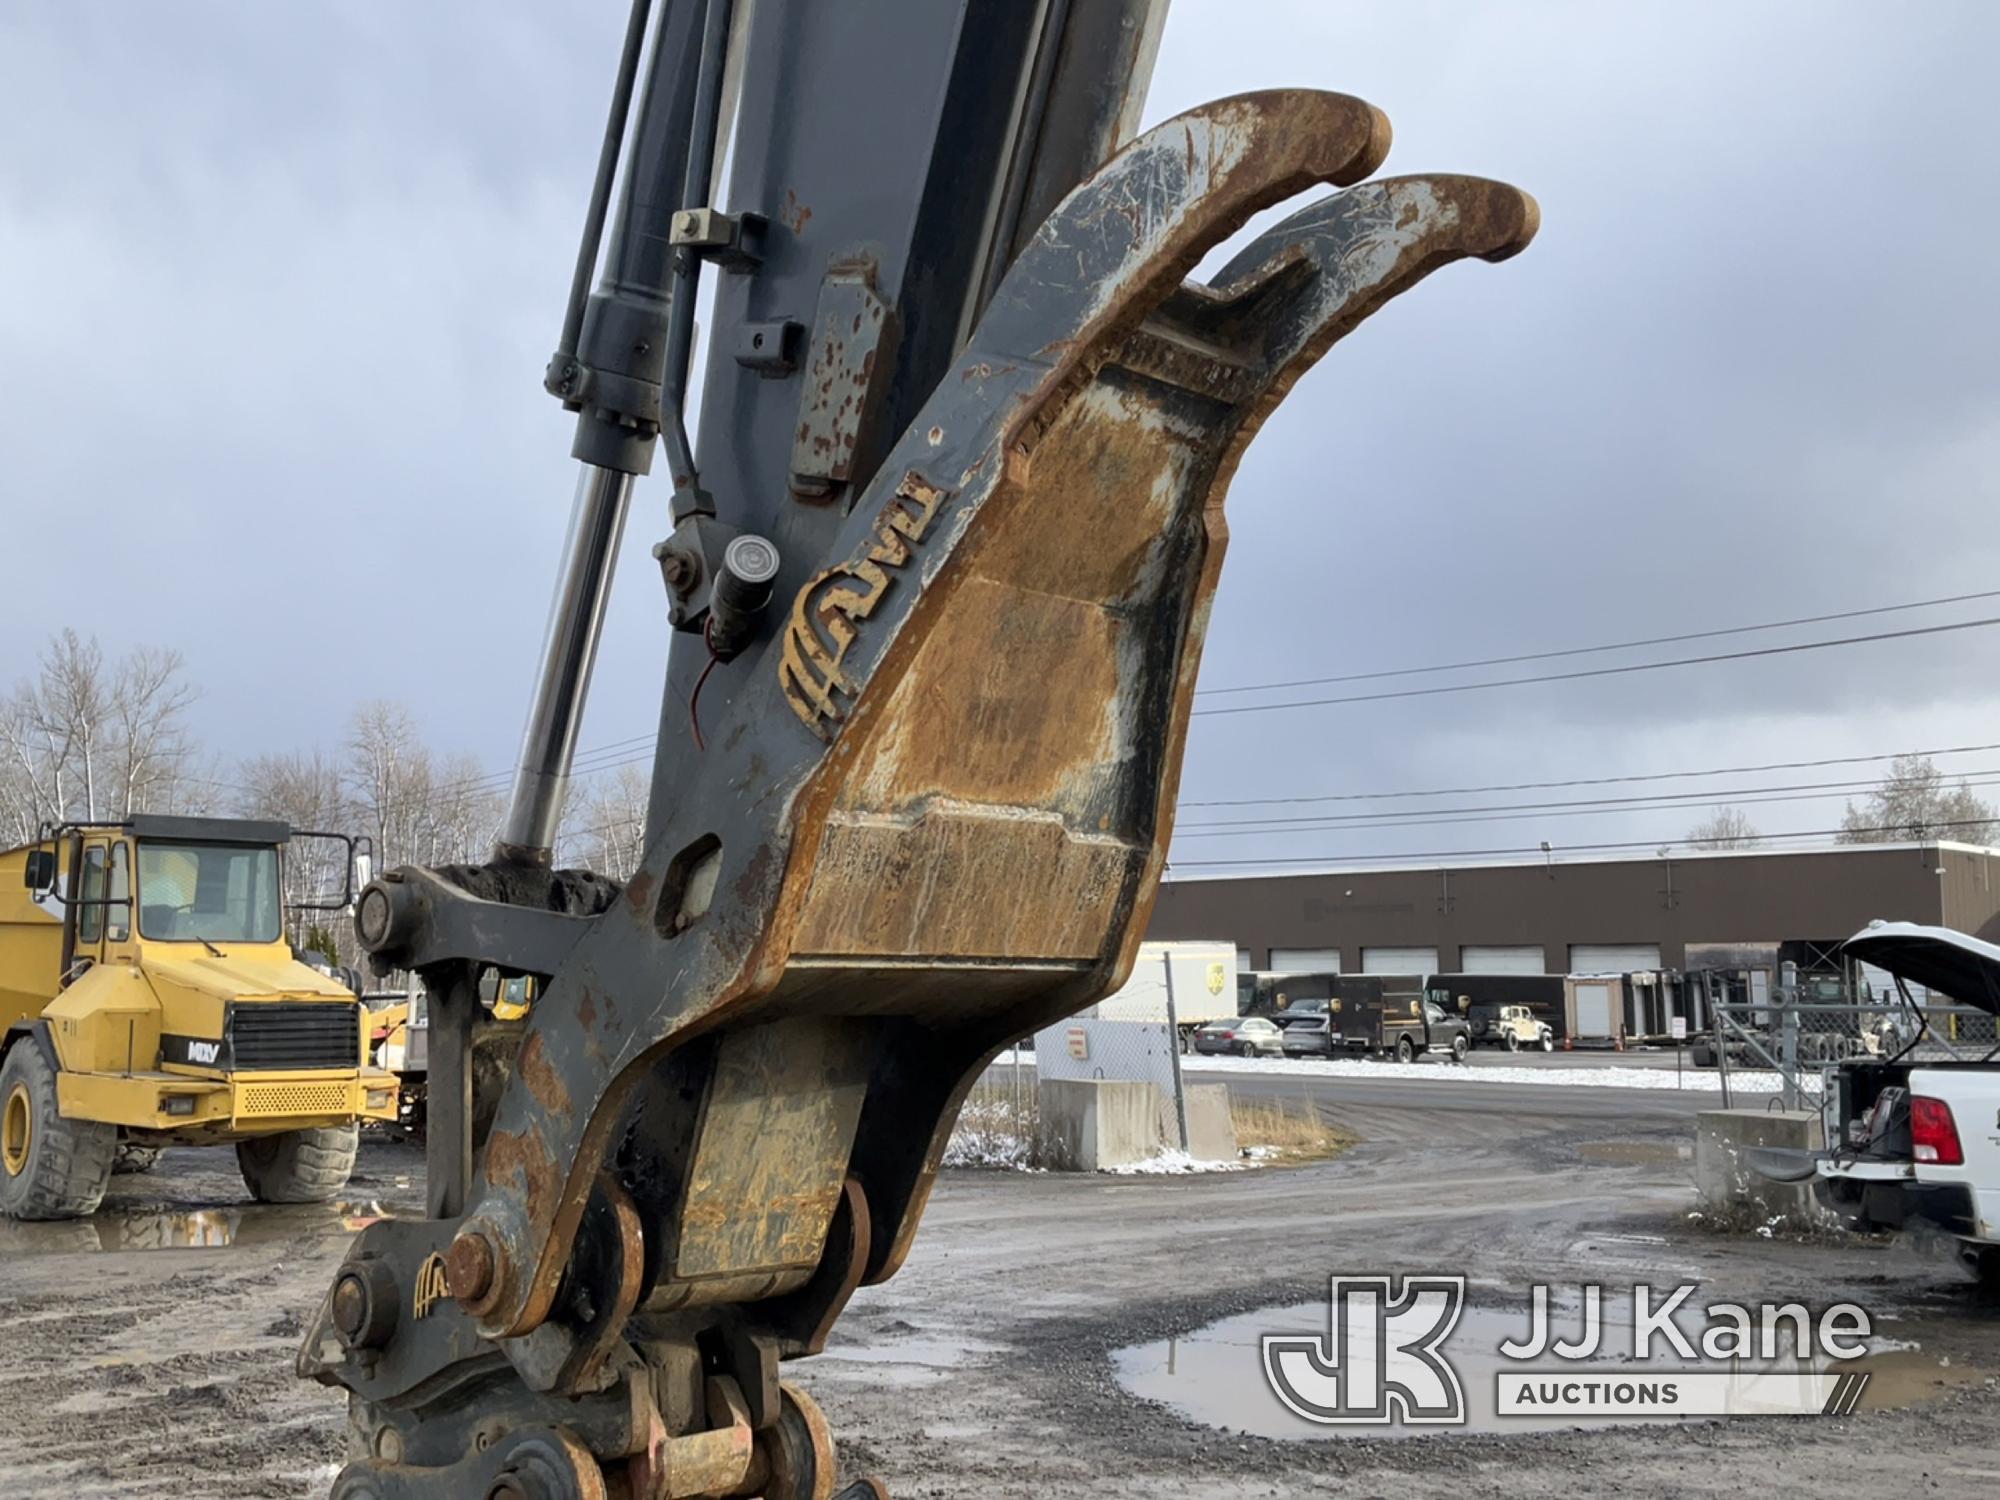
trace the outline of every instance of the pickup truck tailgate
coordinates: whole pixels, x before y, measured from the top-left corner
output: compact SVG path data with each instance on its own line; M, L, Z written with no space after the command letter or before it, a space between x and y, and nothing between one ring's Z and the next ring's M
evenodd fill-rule
M2000 1241L2000 1067L1973 1065L1915 1068L1909 1076L1910 1093L1940 1099L1950 1107L1963 1155L1962 1165L1944 1165L1921 1161L1916 1164L1916 1179L1920 1185L1962 1184L1972 1191L1979 1240Z

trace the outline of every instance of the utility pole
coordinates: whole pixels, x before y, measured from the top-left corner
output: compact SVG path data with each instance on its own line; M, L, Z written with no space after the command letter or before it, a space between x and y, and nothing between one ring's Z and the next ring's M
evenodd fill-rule
M1171 949L1162 952L1162 961L1165 976L1169 1055L1172 1074L1180 1147L1183 1152L1188 1152L1190 1139L1180 1052L1180 1038L1174 990Z

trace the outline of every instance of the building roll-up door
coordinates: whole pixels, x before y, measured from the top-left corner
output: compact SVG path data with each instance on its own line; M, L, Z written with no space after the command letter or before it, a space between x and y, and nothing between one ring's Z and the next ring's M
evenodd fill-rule
M1477 975L1541 975L1546 973L1544 949L1539 945L1467 945L1461 949L1460 972Z
M1253 956L1250 950L1239 946L1236 950L1236 973L1245 974L1254 972Z
M1571 946L1569 952L1569 972L1573 974L1609 974L1653 970L1661 967L1660 947L1656 944L1618 944L1600 945L1580 944Z
M1362 952L1362 973L1367 974L1411 974L1426 976L1438 971L1438 956L1436 947L1363 947Z
M1574 1001L1571 1034L1581 1040L1601 1040L1616 1037L1621 1029L1615 1019L1615 982L1579 983L1572 986Z
M1275 972L1288 973L1341 973L1340 949L1336 948L1294 948L1274 947L1270 950L1271 956L1270 969Z

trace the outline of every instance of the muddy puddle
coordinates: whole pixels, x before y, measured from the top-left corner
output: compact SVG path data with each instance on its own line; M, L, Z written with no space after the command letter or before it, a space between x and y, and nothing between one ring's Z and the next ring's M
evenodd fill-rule
M353 1234L393 1213L377 1200L355 1199L322 1204L290 1205L250 1204L191 1209L126 1205L106 1206L89 1219L47 1222L24 1222L0 1218L0 1254L22 1255L149 1250L222 1248L263 1243L286 1243L302 1237L335 1237Z
M1631 1358L1633 1313L1629 1297L1607 1296L1601 1304L1601 1353L1572 1364L1546 1354L1519 1362L1502 1355L1501 1344L1529 1336L1528 1309L1465 1307L1441 1348L1464 1392L1464 1421L1453 1423L1330 1423L1308 1419L1279 1399L1265 1371L1265 1336L1312 1339L1323 1353L1330 1314L1325 1300L1231 1317L1179 1338L1125 1348L1114 1355L1119 1382L1133 1396L1160 1403L1195 1423L1267 1438L1322 1441L1570 1431L1637 1424L1659 1426L1717 1419L1717 1413L1677 1414L1637 1410L1664 1404L1659 1393L1672 1386L1676 1400L1724 1390L1732 1415L1781 1414L1833 1400L1837 1377L1865 1371L1870 1378L1854 1397L1855 1381L1839 1386L1852 1411L1895 1409L1933 1401L1956 1386L1986 1380L2000 1370L1932 1356L1916 1344L1876 1338L1858 1360L1800 1360L1786 1332L1776 1335L1779 1359L1686 1360L1659 1343L1642 1365ZM1523 1372L1534 1373L1526 1389L1546 1401L1576 1400L1575 1386L1592 1385L1636 1406L1614 1415L1522 1408ZM1557 1299L1550 1327L1556 1340L1573 1338L1582 1330L1581 1304ZM1349 1354L1344 1378L1364 1385L1378 1372L1370 1349ZM1694 1320L1677 1317L1674 1322L1694 1340L1701 1330Z

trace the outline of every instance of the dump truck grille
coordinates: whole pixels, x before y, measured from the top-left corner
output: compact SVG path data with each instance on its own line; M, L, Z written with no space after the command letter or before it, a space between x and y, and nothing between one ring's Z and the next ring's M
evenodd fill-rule
M237 1117L321 1116L344 1113L348 1104L346 1087L341 1084L298 1084L253 1085L242 1089Z
M231 1005L229 1019L229 1054L235 1071L354 1069L360 1065L359 1012L354 1002L280 1002Z

